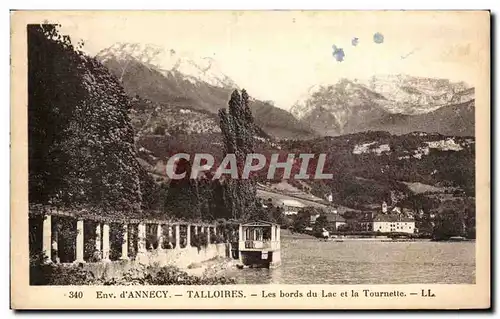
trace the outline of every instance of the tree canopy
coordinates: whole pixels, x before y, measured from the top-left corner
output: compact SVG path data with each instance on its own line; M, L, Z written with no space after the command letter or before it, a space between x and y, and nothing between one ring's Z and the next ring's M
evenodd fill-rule
M140 185L140 167L135 156L134 141L134 133L129 121L129 100L116 78L110 74L106 68L95 59L87 56L80 50L83 43L73 45L69 36L61 35L57 25L28 25L28 119L29 167L29 202L68 207L89 206L107 211L116 211L127 212L140 210L142 197Z

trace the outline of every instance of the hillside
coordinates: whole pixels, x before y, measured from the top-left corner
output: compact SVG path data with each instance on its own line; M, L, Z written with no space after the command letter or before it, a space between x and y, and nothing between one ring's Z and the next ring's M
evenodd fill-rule
M414 115L385 113L381 118L364 123L366 125L358 128L365 130L384 130L396 134L405 134L409 132L419 131L426 132L438 132L445 135L475 136L475 100L464 102L466 103L444 106L432 112Z
M417 182L438 188L449 188L462 190L473 196L474 192L475 170L475 142L473 137L460 137L418 132L402 135L395 135L385 132L366 132L334 137L327 137L305 142L301 141L290 141L282 144L282 148L292 152L313 153L325 153L327 158L324 170L333 174L333 180L310 180L306 181L312 188L311 193L323 199L325 194L332 193L334 198L334 202L351 207L357 207L390 199L391 192L403 198L414 193L408 184ZM291 182L303 189L296 181Z
M135 132L135 138L138 150L138 156L142 165L159 181L166 180L165 171L166 160L171 156L177 153L205 153L212 154L218 162L222 159L223 149L222 137L218 116L207 111L187 108L182 108L168 104L159 104L137 96L131 99L130 119ZM279 142L258 127L254 126L256 149L260 151L276 150L280 148Z

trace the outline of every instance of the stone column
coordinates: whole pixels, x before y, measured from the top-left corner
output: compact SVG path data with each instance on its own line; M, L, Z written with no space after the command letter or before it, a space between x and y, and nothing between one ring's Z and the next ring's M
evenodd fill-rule
M42 250L44 254L49 262L52 260L52 228L51 221L52 219L50 215L46 215L43 220L42 237L43 237L42 242Z
M138 253L145 253L147 249L146 248L146 226L144 223L140 223L138 226Z
M120 259L125 260L129 259L128 258L128 224L124 223L122 227L123 227L122 230L123 237L122 242L121 255Z
M211 231L211 227L209 226L206 227L207 231L207 244L208 244L212 243L210 242L211 236L210 237Z
M274 242L276 239L276 229L274 225L272 225L271 228L271 242Z
M177 249L181 249L180 244L180 225L178 224L176 224L175 227L176 244L175 248Z
M148 262L147 250L146 243L146 224L142 223L141 222L138 226L137 249L136 261L141 264L147 264Z
M173 248L173 243L170 241L172 237L172 227L170 224L168 227L168 242L171 248Z
M105 223L103 224L102 237L102 246L103 244L102 253L102 257L103 261L110 261L110 237L109 239L110 231L109 224Z
M243 241L244 240L243 235L243 228L241 224L239 224L239 234L238 232L239 236L239 241Z
M162 250L163 242L163 228L161 224L158 224L157 227L157 231L158 245L157 249L160 250Z
M190 247L191 245L191 225L187 224L186 229L186 247Z
M198 233L198 227L200 226L196 225L194 229L194 234L197 235Z
M57 223L56 225L55 219L52 219L51 224L52 235L51 238L51 260L57 263L59 263L60 262L58 244L58 237L59 239L58 232L59 234Z
M277 226L277 241L280 241L280 226Z
M83 263L84 262L84 221L82 220L77 220L77 224L76 245L76 255L75 262Z
M95 233L96 233L95 244L95 249L99 252L101 252L101 242L102 238L101 231L101 225L98 221L97 223Z

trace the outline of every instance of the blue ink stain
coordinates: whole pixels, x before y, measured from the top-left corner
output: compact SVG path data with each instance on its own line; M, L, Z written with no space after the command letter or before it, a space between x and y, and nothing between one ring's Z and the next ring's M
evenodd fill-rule
M384 42L384 36L380 33L378 32L374 34L373 38L374 42L380 44Z
M345 56L344 52L342 48L337 48L334 44L332 47L333 51L332 55L338 62L342 62L344 60L344 56Z
M359 41L359 39L360 38L354 37L351 42L353 46L357 46Z

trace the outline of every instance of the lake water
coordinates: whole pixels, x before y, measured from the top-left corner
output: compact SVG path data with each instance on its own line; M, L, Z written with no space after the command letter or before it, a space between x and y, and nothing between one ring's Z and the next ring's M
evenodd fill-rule
M471 284L475 283L475 242L432 242L428 241L410 242L391 242L346 240L342 242L326 242L311 238L297 238L283 230L281 238L281 253L282 263L281 267L274 269L253 269L231 270L228 274L236 279L240 284L266 284L270 283L281 284L403 284L416 283Z

